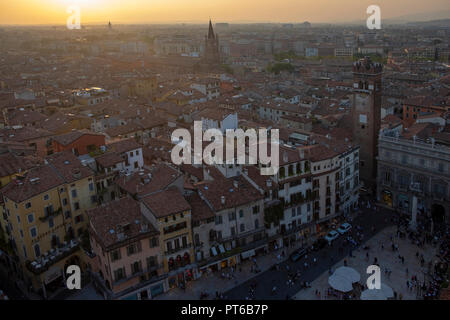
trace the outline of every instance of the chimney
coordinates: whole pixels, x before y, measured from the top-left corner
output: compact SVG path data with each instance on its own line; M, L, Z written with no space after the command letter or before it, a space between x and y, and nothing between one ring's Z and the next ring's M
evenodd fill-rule
M225 196L221 196L221 202L223 206L225 203Z

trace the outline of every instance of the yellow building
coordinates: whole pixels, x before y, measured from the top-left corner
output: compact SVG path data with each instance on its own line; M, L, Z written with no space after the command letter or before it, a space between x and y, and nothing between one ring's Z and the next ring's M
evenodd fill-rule
M84 211L96 205L96 194L93 171L83 165L71 152L62 152L46 158L45 165L34 167L24 174L19 175L1 190L4 206L4 213L1 219L7 236L11 242L16 257L17 267L24 277L25 281L36 289L43 289L43 295L50 295L53 289L60 287L60 280L64 279L64 265L77 264L83 267L79 258L79 246L83 233L87 228L87 219Z
M164 270L168 275L169 287L182 286L188 281L193 280L195 269L193 265L195 260L194 255L194 250L192 242L192 231L191 208L180 192L175 186L170 188L150 195L142 199L141 206L141 210L144 215L155 227L160 233L160 240L161 252L163 259Z

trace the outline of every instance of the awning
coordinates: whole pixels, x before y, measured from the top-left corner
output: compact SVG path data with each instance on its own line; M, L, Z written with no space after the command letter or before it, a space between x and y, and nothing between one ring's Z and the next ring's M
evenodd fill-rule
M211 251L213 255L213 256L217 256L218 255L217 251L215 247L211 247Z
M223 245L221 244L218 246L220 253L224 254L225 253L225 249Z
M328 278L328 282L331 287L336 290L342 292L349 292L353 290L352 283L350 280L339 275L334 275L334 274Z
M360 298L362 300L386 300L394 296L392 288L388 286L383 283L381 283L381 288L379 289L367 289L362 292Z
M353 268L342 266L335 270L334 274L332 275L336 275L341 276L347 279L352 283L359 282L360 280L360 274Z
M244 252L241 253L241 257L244 259L250 258L251 257L255 255L255 250L251 249L253 250L251 250Z

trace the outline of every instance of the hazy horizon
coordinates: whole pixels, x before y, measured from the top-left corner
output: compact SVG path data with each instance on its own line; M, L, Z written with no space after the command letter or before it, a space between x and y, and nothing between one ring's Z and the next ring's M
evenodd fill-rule
M342 0L338 1L330 0L248 0L244 2L236 0L187 0L72 0L17 0L0 4L0 25L65 25L66 21L70 14L65 11L71 5L81 5L81 23L87 25L101 24L110 21L116 24L173 24L178 23L200 24L212 18L214 22L243 23L299 23L305 21L313 23L352 23L356 21L364 21L367 17L366 10L369 5L375 4L380 6L382 19L386 20L399 17L426 14L436 15L436 19L449 18L450 6L448 0L430 0L426 2L417 0L398 0L394 2L386 0Z

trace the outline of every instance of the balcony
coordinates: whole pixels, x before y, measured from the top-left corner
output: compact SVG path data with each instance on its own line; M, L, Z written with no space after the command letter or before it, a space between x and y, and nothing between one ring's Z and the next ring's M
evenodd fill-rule
M150 273L162 268L163 268L163 264L162 263L152 266L145 268L147 269L142 269L135 272L128 276L126 276L118 280L114 280L113 284L115 285L119 285L137 277L140 277L148 273Z
M48 270L52 265L76 252L79 248L79 244L76 240L72 240L68 243L65 242L65 244L55 249L52 249L47 253L40 257L34 261L27 261L26 264L27 269L37 275L42 273Z
M177 248L173 248L169 250L165 251L165 255L169 255L174 254L181 251L188 249L190 249L192 246L192 244L188 244L185 246L181 246Z
M62 208L60 208L55 211L54 211L45 210L45 212L44 216L40 217L39 218L40 221L43 222L47 221L50 217L54 217L62 213Z

